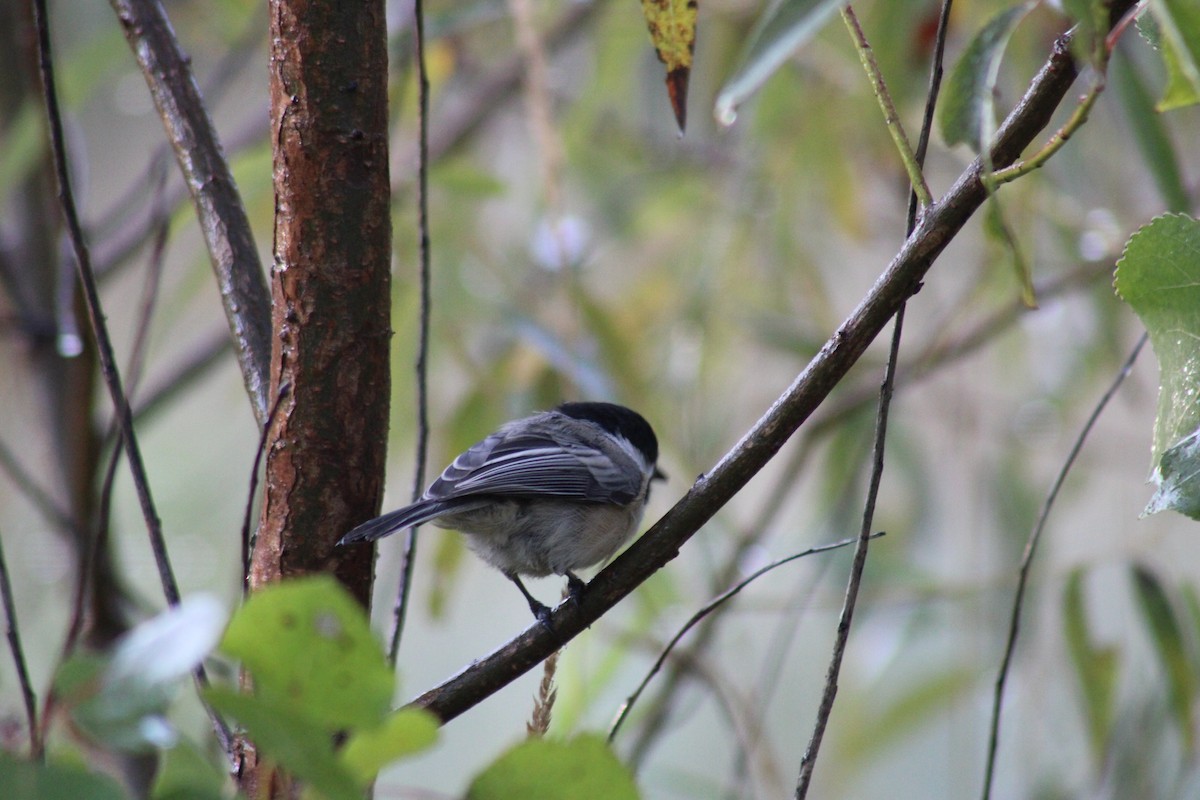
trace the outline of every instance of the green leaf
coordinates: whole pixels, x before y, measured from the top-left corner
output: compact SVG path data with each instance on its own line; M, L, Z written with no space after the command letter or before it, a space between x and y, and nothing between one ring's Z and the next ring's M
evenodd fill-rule
M1115 692L1118 673L1118 651L1112 647L1100 647L1094 643L1089 630L1083 586L1084 569L1076 567L1069 576L1063 599L1064 636L1084 701L1084 709L1092 754L1096 764L1103 764L1108 739L1115 716Z
M106 800L125 800L127 796L117 782L105 775L92 773L78 767L52 763L43 764L23 760L0 750L0 782L5 800Z
M1182 213L1191 207L1191 199L1184 183L1176 151L1159 114L1155 113L1148 91L1142 80L1135 63L1117 50L1110 62L1109 73L1124 111L1124 116L1140 153L1154 179L1165 206L1168 210Z
M504 754L473 781L467 793L468 800L593 800L598 797L607 800L635 800L639 795L632 775L617 759L601 736L587 734L565 742L542 739L530 739L514 747Z
M1185 744L1185 752L1191 752L1194 746L1194 733L1192 709L1196 697L1197 685L1196 673L1188 655L1181 627L1166 592L1154 574L1146 566L1134 565L1133 574L1137 600L1167 679L1169 708L1176 721Z
M982 152L984 143L990 143L994 135L996 123L993 94L1004 49L1015 27L1032 8L1033 4L1028 2L1007 9L990 20L971 42L951 71L943 90L938 116L939 128L947 145L966 143L977 153Z
M227 615L223 605L212 595L196 594L187 597L178 605L135 627L119 640L110 657L87 655L73 657L63 664L55 678L56 691L75 724L95 742L108 749L132 752L145 752L175 745L176 732L166 719L167 709L180 683L211 650L219 639Z
M1159 487L1146 509L1147 514L1170 508L1200 519L1200 486L1193 476L1200 474L1197 432L1200 427L1200 396L1195 377L1200 374L1200 222L1183 215L1163 215L1141 228L1129 239L1117 266L1115 288L1122 298L1133 308L1147 329L1160 366L1161 382L1153 448L1153 480Z
M837 746L849 758L861 763L880 758L886 750L912 741L922 726L941 718L970 697L978 688L980 674L978 668L953 665L941 667L930 665L929 669L910 683L902 686L891 685L882 691L897 689L901 692L898 696L875 696L851 712L854 722L872 731L871 737L861 735L862 728L839 728Z
M1188 628L1191 632L1191 640L1195 643L1200 644L1200 599L1194 586L1188 582L1180 586L1180 592L1187 615Z
M154 800L224 800L229 777L196 747L185 740L163 754L150 796Z
M260 754L272 760L329 798L361 800L362 791L368 781L359 782L341 762L334 750L333 737L321 724L308 715L302 707L271 698L249 695L222 688L210 688L204 692L204 697L214 708L238 721L244 728Z
M381 725L370 729L360 730L350 737L340 754L341 762L351 773L364 782L372 780L380 770L392 762L430 747L436 742L440 723L434 715L422 709L403 708L389 716Z
M329 732L378 725L388 713L395 682L380 646L372 634L364 610L332 577L321 576L283 582L255 593L235 615L220 646L224 652L241 660L254 676L256 693L283 706L295 706Z
M813 37L835 11L845 4L848 0L777 0L768 7L751 32L737 68L718 93L714 112L718 121L727 126L736 122L737 108L759 89L793 54L799 47Z
M1193 0L1155 0L1149 4L1160 35L1160 48L1169 81L1157 108L1161 111L1166 111L1200 102L1200 6Z
M1158 487L1143 513L1149 515L1165 510L1174 510L1195 519L1200 519L1200 485L1196 480L1200 466L1200 431L1191 435L1165 451L1152 476Z

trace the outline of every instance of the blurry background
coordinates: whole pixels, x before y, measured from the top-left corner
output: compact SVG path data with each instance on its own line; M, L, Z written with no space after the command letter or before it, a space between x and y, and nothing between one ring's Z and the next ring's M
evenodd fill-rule
M835 19L722 130L709 111L762 7L738 0L702 3L687 134L679 137L641 14L630 3L533 3L545 78L524 83L513 15L505 1L430 2L433 291L430 474L504 420L572 398L614 399L642 411L658 432L669 482L654 489L649 525L751 427L869 288L903 241L906 181L845 29ZM1172 203L1134 143L1163 78L1146 42L1127 33L1115 68L1137 77L1104 94L1090 122L1044 170L1003 189L1004 212L1039 287L1038 309L1022 308L1012 256L978 215L938 261L910 308L877 528L835 709L816 773L817 797L970 797L981 785L991 703L1022 549L1043 499L1083 424L1142 331L1111 290L1112 266L1129 234ZM1141 563L1172 598L1193 644L1200 624L1193 592L1200 566L1192 523L1171 513L1143 520L1158 371L1148 347L1088 441L1054 509L1035 565L1004 712L996 797L1186 797L1198 791L1191 713L1181 716L1130 576ZM147 89L108 6L55 2L52 14L80 198L120 359L129 360L149 285L159 281L134 405L168 385L177 389L139 422L142 446L181 588L238 597L238 540L258 434L231 352L210 267ZM791 791L822 687L849 562L849 550L809 558L767 574L720 612L705 646L655 681L616 741L648 797L778 797ZM553 732L604 728L676 629L716 592L769 560L857 533L883 352L878 345L776 459L658 575L564 651ZM272 220L262 4L175 0L166 7L196 70L269 264ZM411 615L400 657L401 701L434 685L528 626L528 610L502 576L466 554L458 535L433 528L422 534ZM416 313L415 104L408 3L392 3L392 169L395 209L392 430L386 508L402 505L411 494ZM34 677L51 675L69 615L73 555L66 539L6 467L0 475L0 528ZM0 301L0 442L27 475L65 507L52 402L36 375L39 346L9 280ZM438 748L384 776L376 797L449 797L523 732L540 672L534 671L448 726ZM857 8L911 137L920 123L937 3L866 2ZM40 219L23 213L40 140L38 103L6 86L0 111L0 232L10 244ZM135 618L163 606L141 516L123 466L117 472L112 525L116 571L137 602ZM998 86L1000 109L1016 100L1067 22L1041 7L1016 30ZM1190 108L1161 118L1185 188L1195 191L1197 112ZM1003 1L956 2L947 55L952 61ZM400 537L381 543L376 594L377 628L389 631ZM926 175L937 197L972 158L933 138ZM0 659L0 714L19 743L20 696L8 658ZM1072 659L1070 625L1087 628L1092 655ZM1087 699L1098 668L1113 682L1107 700ZM162 259L154 258L155 215L169 220ZM545 602L558 598L558 580L529 584ZM95 386L96 423L107 426L107 396ZM213 358L181 384L178 371L207 354Z

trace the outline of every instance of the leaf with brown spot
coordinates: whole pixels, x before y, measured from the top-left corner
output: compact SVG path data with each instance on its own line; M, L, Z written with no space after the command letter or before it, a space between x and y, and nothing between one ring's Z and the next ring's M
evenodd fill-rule
M642 0L642 6L651 38L659 58L667 68L666 85L671 104L681 132L686 128L687 90L694 50L698 11L698 0Z

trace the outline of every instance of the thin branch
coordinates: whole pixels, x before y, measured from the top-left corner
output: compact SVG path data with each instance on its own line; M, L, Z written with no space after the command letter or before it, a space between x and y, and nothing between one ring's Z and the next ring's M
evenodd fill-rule
M214 129L193 76L188 59L184 56L159 0L110 0L146 79L194 203L216 277L242 374L257 421L262 425L268 410L271 346L271 301L247 216Z
M1031 157L1001 170L997 170L987 177L988 183L994 187L1013 181L1040 168L1067 143L1070 138L1086 123L1092 110L1106 86L1105 76L1098 72L1096 78L1088 92L1063 125L1053 134L1042 148Z
M415 58L417 63L419 132L418 139L418 188L417 197L420 270L419 279L420 304L417 357L415 367L417 397L416 426L417 435L412 500L416 501L423 493L429 435L428 412L428 357L431 309L431 245L428 219L429 111L429 84L426 61L424 5L423 0L414 0L414 19ZM407 615L418 540L418 529L414 527L406 531L401 561L400 580L394 611L393 631L389 649L389 664L395 665Z
M992 186L997 186L1014 180L1040 168L1067 143L1070 138L1088 121L1091 112L1107 84L1107 70L1110 58L1118 40L1136 16L1136 7L1126 10L1115 18L1113 25L1106 35L1096 39L1093 56L1093 67L1095 75L1091 86L1067 120L1034 155L1002 170L997 170L987 179Z
M912 190L917 195L922 207L927 207L934 201L924 177L921 164L914 153L871 48L852 5L846 4L841 12L844 23L847 27L885 118L885 125L896 146L909 179Z
M5 558L2 543L0 541L0 596L6 616L7 626L6 634L22 694L29 731L31 755L34 760L41 761L44 757L43 739L38 721L36 696L30 679L22 645L10 577Z
M109 233L125 226L131 214L142 202L151 201L148 229L152 230L154 219L161 215L157 198L150 198L142 189L167 162L172 152L172 142L165 141L158 144L147 160L148 165L144 173L131 183L123 195L110 202L109 207L88 229L94 243L94 266L99 277L105 274L105 263L101 254L99 240ZM201 93L207 108L216 109L231 87L237 85L236 79L258 54L258 46L265 38L265 29L262 19L256 14L250 16L235 40L231 42L204 80ZM255 129L257 133L253 141L260 142L265 134L266 120L256 114ZM180 195L167 202L172 209L186 197L182 189ZM232 145L229 152L236 152L238 146Z
M145 397L138 404L134 411L134 418L139 423L160 413L189 388L222 362L223 358L231 352L232 347L227 331L219 330L200 342L187 354L178 358L172 365L172 370L144 392Z
M33 0L38 42L38 56L59 199L76 261L77 272L95 339L102 372L114 407L114 413L121 430L126 457L129 463L133 482L148 530L149 539L166 599L172 607L179 604L179 591L169 559L161 526L151 495L147 476L133 427L131 411L121 381L90 261L90 256L79 219L72 191L52 60L46 0ZM228 751L229 732L221 719L210 713L218 738ZM197 684L206 687L208 680L202 664L194 672Z
M60 507L48 491L39 485L37 481L21 464L15 455L4 442L0 440L0 469L7 474L20 493L24 495L47 521L64 531L71 531L74 527L74 523L69 513Z
M435 127L434 136L428 143L430 158L436 161L452 152L503 107L503 101L519 89L524 71L524 56L518 52L486 72L486 79L464 92L462 102L444 114ZM564 47L586 31L588 23L607 6L606 0L595 0L591 2L566 4L562 15L545 33L544 42L547 49L554 50ZM402 197L406 186L404 182L397 180L393 187L394 198ZM416 159L415 154L400 152L397 163L410 163Z
M172 606L179 603L179 592L169 561L159 519L151 496L147 477L133 428L130 410L122 385L90 261L90 256L79 221L70 182L62 123L54 77L45 0L34 0L39 49L39 60L60 202L74 254L78 274L96 341L102 371L114 408L115 417L120 428L135 487L149 534L165 596Z
M154 234L156 215L150 210L140 212L136 217L131 210L125 225L121 229L92 234L104 237L93 240L93 265L101 285L118 272ZM234 158L247 150L261 145L267 133L267 120L256 116L226 139L227 153L230 158ZM168 216L173 216L190 198L187 185L171 181L163 204L170 210ZM103 225L95 225L96 230Z
M115 417L109 423L104 439L104 448L112 445L99 492L94 523L86 541L78 571L78 580L72 605L72 612L65 637L60 660L64 660L73 653L84 630L88 600L96 589L94 571L101 553L106 551L109 541L112 497L121 454L119 425ZM161 204L166 170L159 168L155 191L151 193L153 207L157 209L155 235L139 310L137 326L126 372L129 377L129 397L133 395L141 374L151 318L158 293L169 230L169 219Z
M818 443L878 397L878 386L854 388L842 394L836 405L824 407L825 413L810 420L803 430L803 438L782 468L772 490L758 506L756 518L742 528L718 574L716 585L724 585L734 580L746 553L760 541L787 499L793 496L796 477L800 475ZM916 383L976 351L1002 333L1030 309L1017 298L999 311L979 320L974 327L949 342L935 338L897 371L897 389ZM681 685L685 673L675 666L689 658L697 658L711 643L716 624L723 617L711 616L705 620L680 659L673 659L652 706L641 724L636 742L630 749L629 761L635 770L650 750L650 744L665 724L668 701ZM1095 264L1085 264L1065 274L1051 278L1037 288L1036 296L1045 299L1085 286L1111 273L1111 267ZM913 194L909 211L915 216L916 200Z
M1032 562L1049 516L1067 476L1097 420L1129 374L1148 338L1148 334L1143 334L1109 387L1100 399L1078 435L1045 500L1025 545L1019 569L1017 585L1010 617L1009 631L1003 658L995 684L982 798L986 800L990 799L998 747L1003 697L1019 633L1021 612Z
M795 794L796 800L803 800L807 795L819 750L837 692L837 684L869 545L869 532L873 525L873 516L883 471L888 414L895 387L906 302L901 302L896 314L891 344L877 412L873 464L858 545L855 552L825 686L812 736L802 760ZM939 19L938 42L936 47L920 137L920 155L906 152L907 140L900 129L901 140L897 142L912 175L923 176L924 158L940 87L941 70L950 0L946 0ZM920 207L928 208L931 201L927 186L913 182L908 211L906 235L912 235ZM854 22L851 31L862 37L862 30L848 5L843 13ZM887 96L884 89L881 100Z
M593 579L580 602L561 604L553 613L550 626L536 624L488 656L413 701L413 706L426 708L444 721L454 718L521 675L588 626L678 554L679 548L772 459L778 450L828 396L921 281L937 257L988 197L982 179L985 164L977 158L962 174L947 193L923 215L917 227L862 301L758 422L691 490L646 533ZM1003 167L1012 163L1048 122L1079 73L1070 51L1070 36L1056 40L1051 55L1000 128L990 155L990 163Z
M936 32L924 113L915 156L919 164L924 164L933 125L937 99L940 94L940 88L944 70L944 55L951 9L953 0L943 0ZM911 192L907 218L909 232L915 224L919 199L915 191Z
M249 487L241 532L242 574L241 582L243 599L247 597L250 591L250 576L253 548L253 539L251 533L251 520L259 479L261 463L266 449L268 436L283 401L291 391L291 385L285 382L280 387L261 432L252 467Z
M860 532L855 550L824 689L812 736L802 759L795 795L796 800L803 800L807 795L815 763L837 692L840 669L849 635L869 546L874 513L883 472L888 417L893 393L906 305L902 302L896 313L890 350L884 380L880 390L880 400L876 418L872 468Z
M637 701L652 679L661 669L679 641L694 627L707 616L760 577L777 568L800 558L841 548L854 543L855 539L847 539L838 542L814 547L775 561L757 570L701 607L679 630L662 650L652 667L634 691L621 705L609 731L608 742L612 742ZM869 537L874 538L884 535L882 531Z

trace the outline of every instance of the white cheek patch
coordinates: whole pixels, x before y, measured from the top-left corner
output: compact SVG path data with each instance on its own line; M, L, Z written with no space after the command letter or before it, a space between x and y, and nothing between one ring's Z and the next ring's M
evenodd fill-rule
M620 447L634 462L638 467L644 478L648 478L652 476L654 471L654 465L648 463L645 456L638 447L634 446L629 440L622 436L614 434L613 438Z

